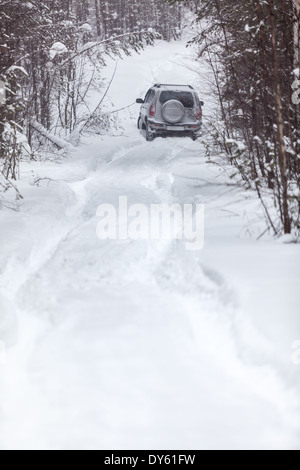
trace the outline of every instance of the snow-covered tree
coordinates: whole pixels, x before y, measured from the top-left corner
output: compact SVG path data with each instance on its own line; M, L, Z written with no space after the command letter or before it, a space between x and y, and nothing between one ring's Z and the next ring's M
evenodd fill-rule
M300 200L299 196L300 176L300 132L299 105L292 100L293 90L292 85L299 71L298 65L299 55L299 0L246 0L242 2L236 2L229 0L204 0L195 2L199 32L194 41L199 45L199 54L206 55L212 67L216 82L216 91L220 100L221 117L224 127L222 132L217 132L218 141L226 152L248 186L256 189L265 206L270 226L277 233L300 229ZM279 210L280 223L270 217L270 213L264 199L264 194L273 195L274 203Z
M35 142L37 133L44 129L43 137L62 132L68 135L87 118L81 111L90 87L98 85L101 81L101 67L105 66L104 54L120 55L122 51L129 55L131 50L138 51L147 44L153 42L155 29L168 39L175 37L175 30L179 25L180 19L177 13L182 7L169 7L166 3L153 0L142 4L136 0L76 0L44 0L37 2L31 2L24 0L0 0L0 81L6 84L6 101L1 105L0 134L1 158L9 162L13 160L14 164L2 164L7 170L5 175L16 177L16 160L20 153L19 136L25 132L30 146ZM92 79L88 72L93 66ZM170 10L170 15L165 13L166 9ZM53 139L57 146L58 139Z

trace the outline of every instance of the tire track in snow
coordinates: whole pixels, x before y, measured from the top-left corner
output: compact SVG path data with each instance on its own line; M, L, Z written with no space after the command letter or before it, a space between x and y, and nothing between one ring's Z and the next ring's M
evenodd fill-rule
M135 136L124 144L123 139L104 139L102 144L88 147L85 181L71 180L71 188L77 197L69 213L72 219L66 237L57 245L54 253L30 278L19 294L19 303L22 315L23 340L14 353L7 381L6 397L8 412L2 428L3 444L8 447L14 443L26 447L69 448L233 448L289 448L298 446L296 415L291 417L295 402L294 392L289 393L268 362L262 365L248 359L241 348L250 347L252 338L257 345L256 330L246 342L250 324L243 324L237 329L243 315L239 310L234 291L208 262L204 267L200 256L188 256L180 243L149 244L129 241L98 244L95 239L95 209L100 202L116 202L120 193L146 204L153 202L201 201L201 188L184 184L184 178L178 179L178 162L197 163L199 146L186 140L161 139L149 144ZM145 67L139 61L132 66L138 71L137 78L130 75L130 87L135 79L135 89L153 73L156 81L172 78L199 80L184 69L179 73L170 58L177 44L161 45L149 52ZM208 203L217 188L210 186L210 193L203 197ZM30 423L25 433L19 426L20 422ZM181 47L182 55L188 55L187 49ZM245 335L236 342L241 331ZM26 315L26 308L32 312L31 316Z

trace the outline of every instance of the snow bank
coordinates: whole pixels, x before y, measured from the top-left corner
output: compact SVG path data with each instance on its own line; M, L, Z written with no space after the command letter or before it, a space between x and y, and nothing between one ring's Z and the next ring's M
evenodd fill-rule
M136 105L120 113L124 127L112 135L95 138L87 137L84 144L59 163L21 162L21 174L28 177L19 183L24 198L17 213L1 210L0 252L1 284L17 307L20 329L18 343L6 353L9 366L1 369L1 444L2 448L47 449L159 448L250 449L299 449L299 369L292 361L293 346L300 337L299 312L300 246L276 243L272 240L255 241L265 227L257 198L227 184L232 182L218 166L207 164L203 143L181 138L159 139L149 144L135 126L140 107ZM130 204L185 203L204 203L206 207L205 249L197 254L188 254L181 243L167 240L98 240L96 211L100 203L117 204L120 195L127 196ZM190 82L207 104L204 118L215 111L206 64L193 62L193 49L180 42L160 43L120 62L117 75L108 93L106 105L119 109L131 103L155 82ZM2 299L2 335L8 339L15 328L11 321L13 309L8 299ZM32 171L41 178L38 187L28 185ZM106 72L109 81L116 63L108 58ZM257 226L249 223L255 215Z

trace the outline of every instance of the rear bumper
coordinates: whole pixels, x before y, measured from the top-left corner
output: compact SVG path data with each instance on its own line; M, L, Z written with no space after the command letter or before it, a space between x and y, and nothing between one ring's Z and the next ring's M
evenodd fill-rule
M202 122L193 123L173 124L175 125L148 120L149 126L149 131L156 134L186 134L199 134L201 130Z

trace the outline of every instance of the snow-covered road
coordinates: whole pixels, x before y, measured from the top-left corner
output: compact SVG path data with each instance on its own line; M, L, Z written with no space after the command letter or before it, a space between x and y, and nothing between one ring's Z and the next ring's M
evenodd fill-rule
M189 139L169 138L147 143L136 129L137 107L123 113L124 131L115 135L95 138L78 148L62 164L34 163L23 167L23 176L32 170L42 178L39 188L29 186L30 173L20 185L25 197L18 213L1 210L0 257L0 339L7 344L6 365L0 365L0 447L4 449L133 449L137 448L156 449L300 449L300 366L292 363L292 342L300 338L299 306L300 250L297 245L285 245L270 241L257 241L249 236L248 217L260 212L258 203L242 191L229 185L229 180L217 166L206 163L204 144ZM186 251L184 241L101 241L96 237L97 207L102 203L118 205L119 196L127 196L129 203L151 204L160 203L204 203L206 207L205 249L199 252ZM160 44L120 63L110 95L116 109L129 105L157 81L188 82L195 86L207 104L206 114L214 113L205 64L192 63L192 50L187 51L182 43Z

